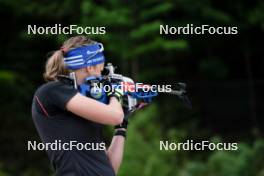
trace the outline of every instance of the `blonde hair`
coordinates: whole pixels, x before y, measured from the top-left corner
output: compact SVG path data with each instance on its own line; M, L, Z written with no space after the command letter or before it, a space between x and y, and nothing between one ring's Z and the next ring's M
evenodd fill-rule
M87 37L83 36L75 36L77 37L72 37L65 41L62 46L61 49L54 52L51 57L49 57L46 63L45 67L45 71L43 75L45 81L52 81L57 80L58 75L68 75L70 71L71 70L66 69L65 64L63 58L64 58L64 54L70 50L81 46L84 45L96 43L96 42L92 40Z

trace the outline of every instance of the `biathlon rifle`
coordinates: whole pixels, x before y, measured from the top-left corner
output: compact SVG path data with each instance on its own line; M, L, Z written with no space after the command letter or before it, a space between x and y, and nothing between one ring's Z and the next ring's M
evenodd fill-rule
M123 87L125 100L127 105L126 109L130 112L132 112L142 107L147 104L151 103L154 97L158 96L158 93L163 93L168 94L175 95L180 98L187 107L191 109L192 107L191 103L189 99L186 94L186 84L181 82L177 83L176 83L175 87L178 89L174 90L167 91L163 89L162 88L159 92L156 90L150 89L152 85L141 84L137 85L131 78L118 74L115 73L115 67L110 63L108 63L102 72L103 79L107 79L110 83L122 85ZM145 91L146 89L150 91Z

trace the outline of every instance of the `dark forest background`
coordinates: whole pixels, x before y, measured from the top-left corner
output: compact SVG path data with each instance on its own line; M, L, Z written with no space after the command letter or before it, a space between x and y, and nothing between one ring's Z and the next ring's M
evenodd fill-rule
M76 1L70 0L58 1L0 0L1 32L0 97L0 176L15 175L29 176L42 175L52 175L52 170L44 151L27 151L27 140L34 140L40 141L31 118L31 101L35 89L43 83L42 74L48 52L59 49L63 41L71 35L27 35L27 25L50 26L61 23L63 27L74 24L81 26L106 26L106 35L90 35L92 39L102 42L105 48L105 54L109 61L118 66L118 72L131 77L137 81L156 84L172 84L180 81L187 83L189 95L193 103L193 110L187 109L177 97L165 95L158 96L152 105L136 113L131 119L124 161L119 175L133 176L138 175L151 176L155 175L160 176L170 175L189 176L264 176L264 143L263 139L264 127L264 104L263 100L264 76L263 36L264 26L264 1L239 1L185 0L163 1L151 0L137 1ZM196 141L207 140L214 142L239 142L239 149L234 151L159 151L159 140L167 140L173 142L185 142L188 138ZM167 24L173 26L185 26L189 23L196 25L208 24L212 26L238 26L238 35L159 35L159 24ZM107 134L111 137L112 131L108 130Z

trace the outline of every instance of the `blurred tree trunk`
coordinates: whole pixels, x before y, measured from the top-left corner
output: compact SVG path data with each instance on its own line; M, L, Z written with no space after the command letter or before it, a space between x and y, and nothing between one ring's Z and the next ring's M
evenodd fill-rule
M249 98L250 114L250 118L252 123L253 131L252 130L253 135L259 136L260 135L260 131L257 123L257 119L256 104L256 93L254 87L254 82L252 68L251 58L250 49L248 43L249 42L250 42L247 38L244 46L244 50L245 68L246 74L248 82L248 94Z

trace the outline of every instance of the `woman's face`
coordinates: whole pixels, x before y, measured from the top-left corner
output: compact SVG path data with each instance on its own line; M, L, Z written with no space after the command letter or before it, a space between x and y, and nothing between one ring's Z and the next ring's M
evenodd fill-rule
M90 77L91 76L101 76L101 73L104 68L104 63L99 64L94 66L87 67L87 71Z

